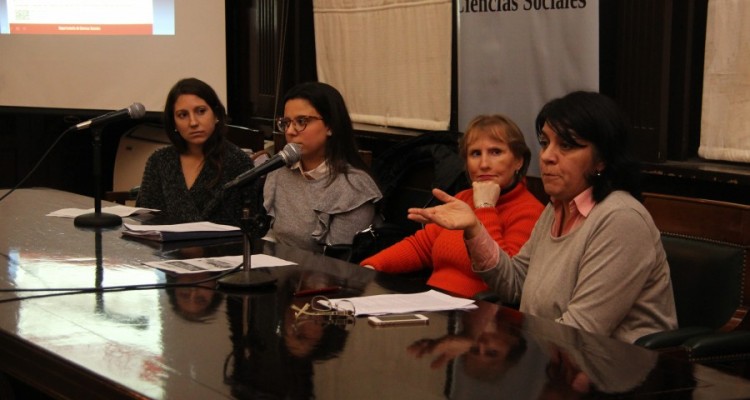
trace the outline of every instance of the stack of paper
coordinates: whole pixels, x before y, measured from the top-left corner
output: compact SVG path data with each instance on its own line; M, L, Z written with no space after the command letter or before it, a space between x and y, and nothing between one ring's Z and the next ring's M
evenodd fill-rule
M455 297L433 290L430 291L413 294L392 294L334 299L329 300L337 309L344 310L352 310L353 306L355 316L366 315L370 315L411 313L422 311L437 311L463 309L473 309L478 307L474 304L474 300Z
M146 208L125 206L126 205L115 205L117 206L102 207L100 212L104 213L117 215L121 217L125 217L158 211L158 210ZM62 209L48 213L47 216L70 218L74 218L81 215L95 212L94 208L87 209L71 208L65 208L67 209Z
M222 237L240 236L242 232L239 228L234 226L217 224L209 222L195 222L189 223L163 225L149 225L123 224L125 229L122 232L123 235L158 241L166 241L196 239L204 239Z
M221 257L201 258L178 260L173 260L153 262L146 262L145 265L165 271L169 271L180 274L190 274L194 273L223 271L238 267L243 264L243 256L225 256ZM250 263L252 268L273 267L292 265L296 263L275 257L263 254L252 254Z

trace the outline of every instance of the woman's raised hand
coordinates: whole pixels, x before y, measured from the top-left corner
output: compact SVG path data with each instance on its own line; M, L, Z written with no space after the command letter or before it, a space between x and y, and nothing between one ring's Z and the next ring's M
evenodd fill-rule
M475 235L468 235L468 230L472 230L476 227L480 226L479 222L470 206L463 202L439 189L433 189L432 194L444 204L433 207L425 208L410 208L408 211L408 219L421 223L434 223L446 229L455 230L466 230L468 239Z

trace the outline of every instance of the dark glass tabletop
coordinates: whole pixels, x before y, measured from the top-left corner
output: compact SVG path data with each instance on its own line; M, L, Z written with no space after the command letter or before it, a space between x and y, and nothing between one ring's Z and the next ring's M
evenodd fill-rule
M422 277L387 275L318 254L261 241L252 244L253 252L274 255L296 265L257 270L276 279L274 285L263 288L231 290L216 286L215 274L174 275L146 266L144 262L243 254L242 237L219 240L160 243L123 238L121 228L75 228L72 219L45 216L50 212L64 208L93 208L93 199L51 189L21 189L0 202L0 370L55 397L88 398L218 399L222 398L303 399L448 399L505 398L515 399L641 397L668 393L671 398L750 398L750 383L742 379L608 338L593 335L483 301L472 311L428 312L429 324L375 328L367 319L295 312L311 302L312 296L294 295L306 291L336 287L324 295L334 298L394 293L414 293L429 290ZM49 289L78 289L78 293L56 292ZM142 224L143 217L124 221Z

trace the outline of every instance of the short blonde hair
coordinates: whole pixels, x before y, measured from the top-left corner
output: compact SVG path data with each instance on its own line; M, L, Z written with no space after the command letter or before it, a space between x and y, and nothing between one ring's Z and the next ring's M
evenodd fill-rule
M480 115L473 118L469 123L464 133L459 141L459 150L462 158L466 160L469 145L475 141L481 136L486 135L495 140L507 143L511 151L514 156L523 160L522 166L518 172L518 177L524 177L528 169L530 163L531 153L526 143L522 132L515 122L503 115L497 114L491 115Z

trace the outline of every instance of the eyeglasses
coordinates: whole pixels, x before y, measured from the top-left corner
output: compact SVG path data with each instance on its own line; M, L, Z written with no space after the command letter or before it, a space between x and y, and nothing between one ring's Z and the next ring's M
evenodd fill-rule
M356 323L354 305L347 301L341 303L337 306L330 300L324 296L315 296L312 300L301 308L295 305L290 306L294 311L295 321L295 325L303 323L312 318L318 318L322 322L328 324L345 327L347 325Z
M277 127L281 132L285 132L290 125L291 124L297 133L302 132L310 122L312 120L323 120L323 118L315 116L298 116L292 119L281 117L276 120Z

